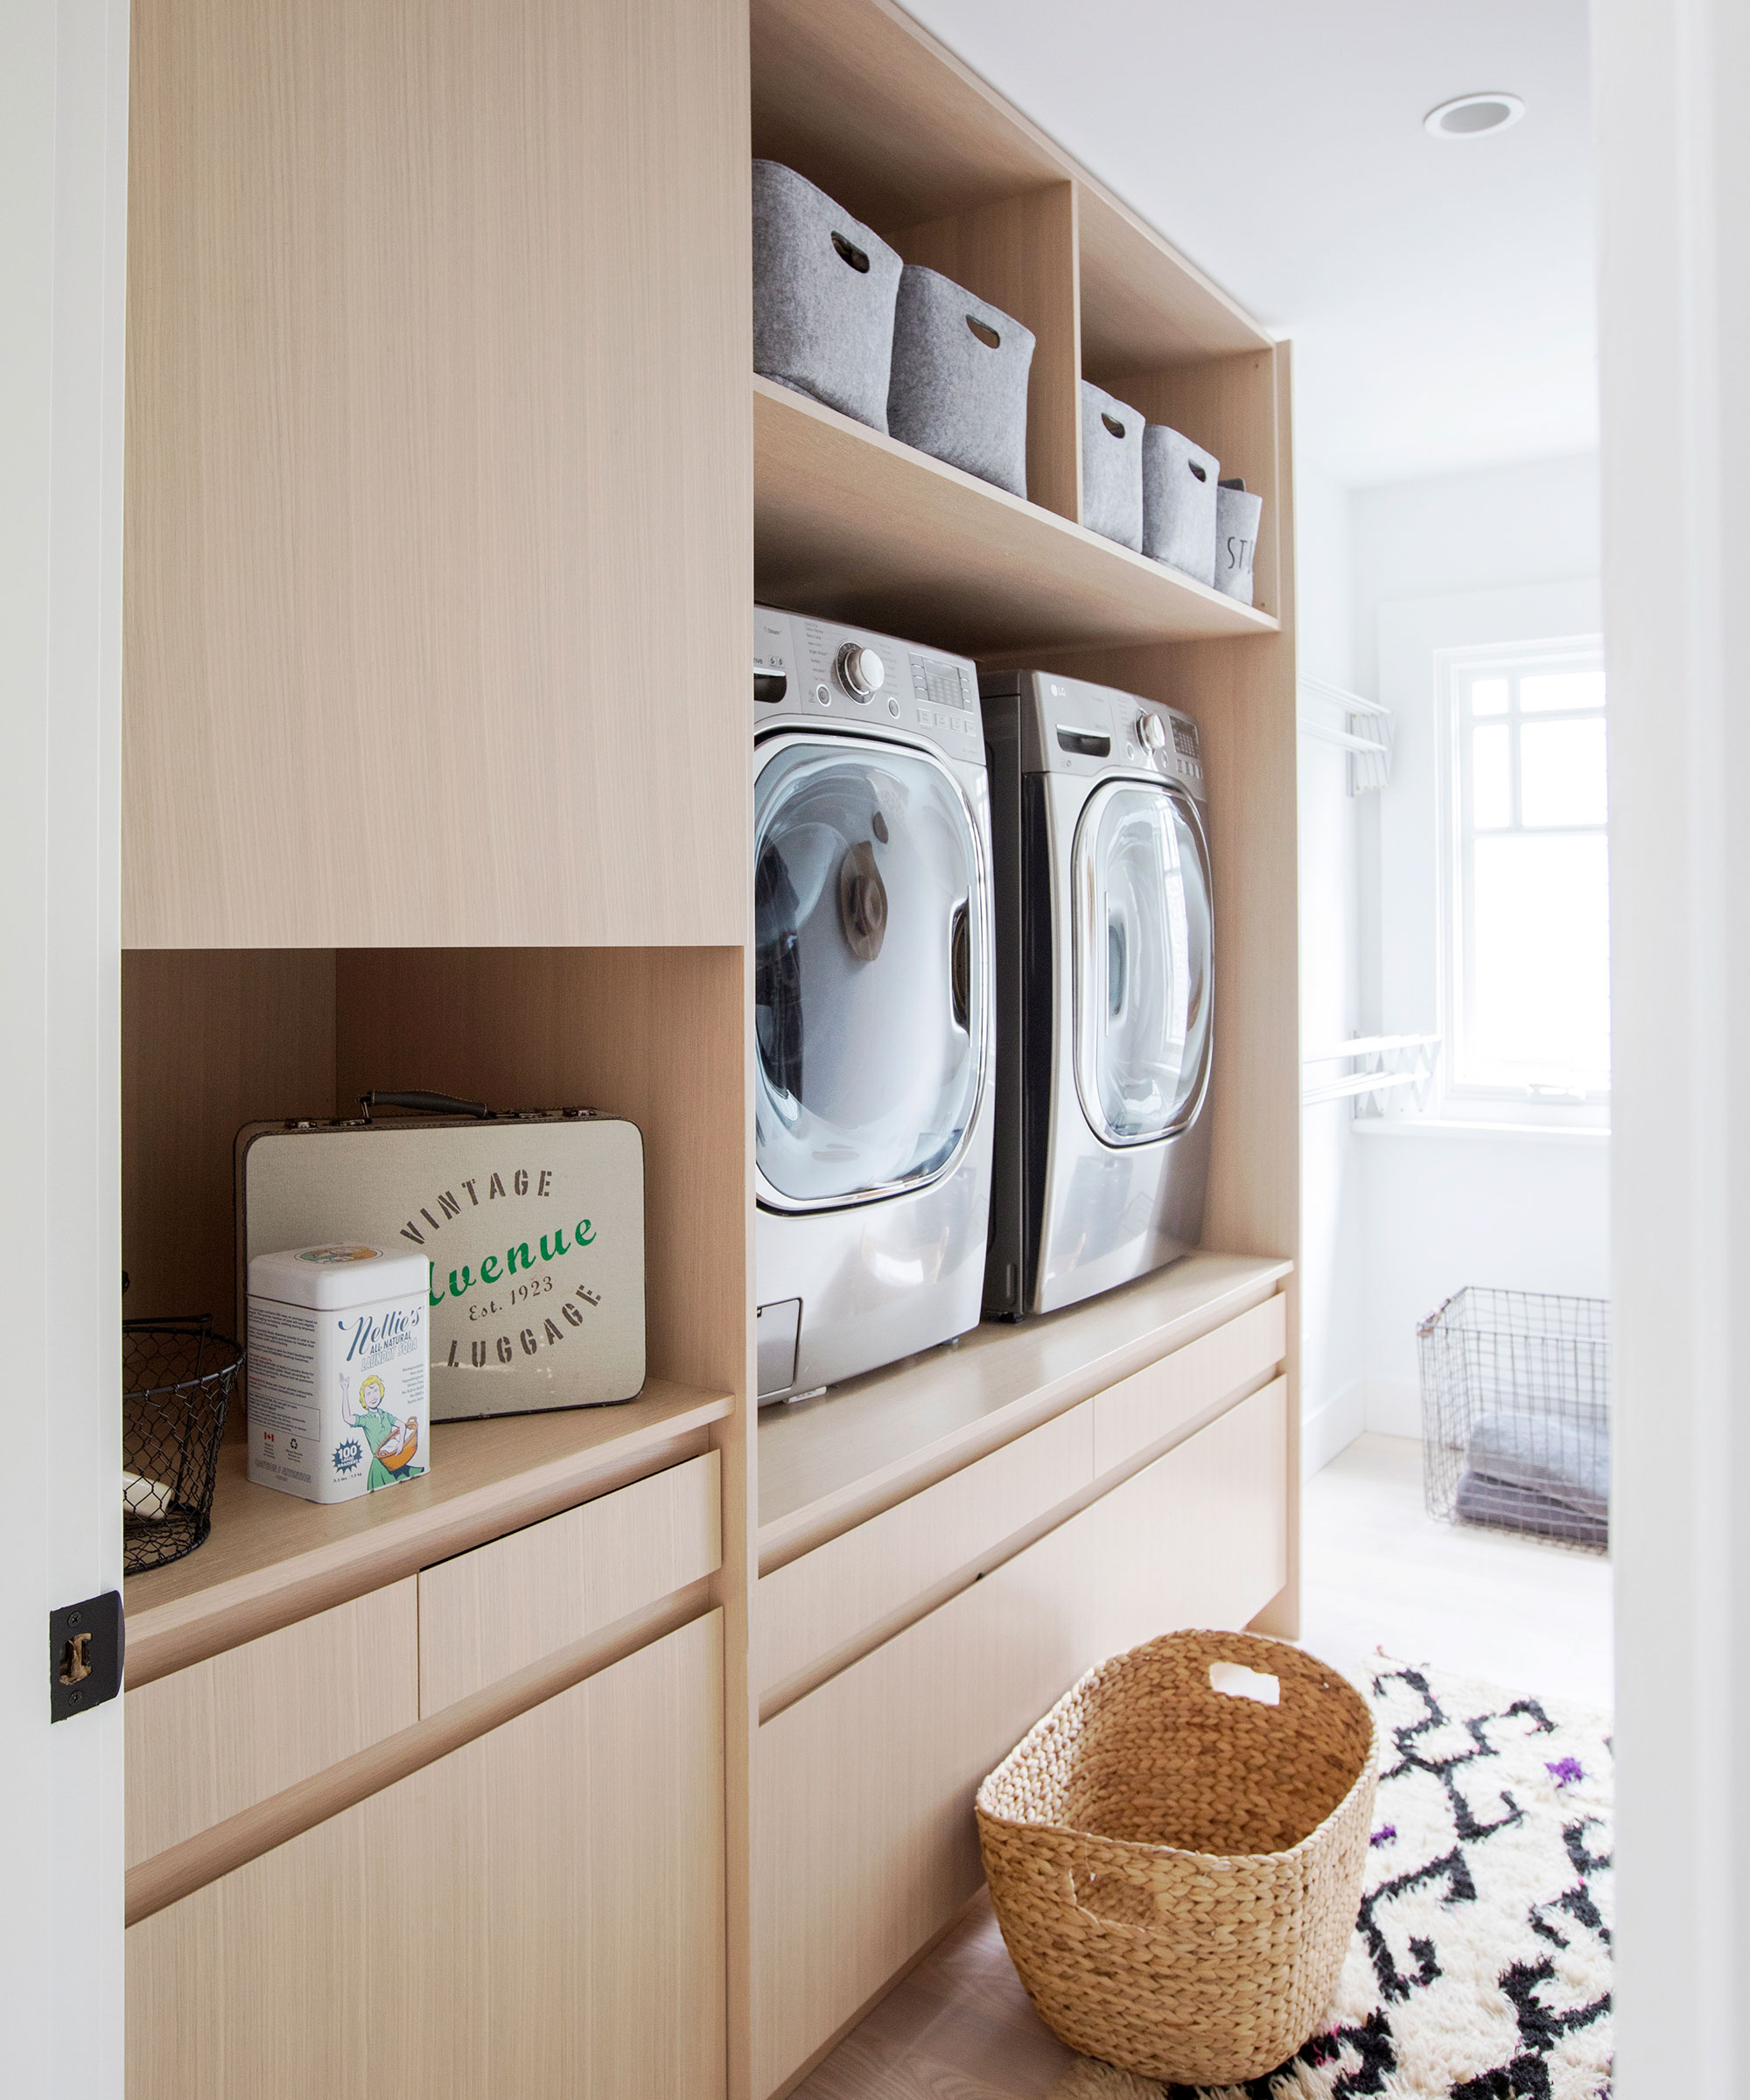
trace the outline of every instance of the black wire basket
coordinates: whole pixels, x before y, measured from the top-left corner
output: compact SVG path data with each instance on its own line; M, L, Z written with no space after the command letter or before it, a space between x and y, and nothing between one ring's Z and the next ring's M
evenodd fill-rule
M123 1572L130 1576L178 1559L199 1547L208 1536L220 1443L229 1399L244 1362L244 1352L235 1340L214 1332L210 1315L173 1319L137 1319L123 1322Z

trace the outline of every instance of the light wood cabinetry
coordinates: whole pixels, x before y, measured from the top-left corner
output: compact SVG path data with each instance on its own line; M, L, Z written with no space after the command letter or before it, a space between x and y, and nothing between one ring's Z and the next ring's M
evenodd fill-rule
M1094 1403L1084 1403L761 1578L757 1593L756 1688L763 1698L929 1591L976 1563L979 1556L1070 1499L1093 1479Z
M565 2100L584 2093L712 2097L724 2088L721 1615L712 1612L129 1929L129 2100L234 2100L242 2094L324 2095L324 2100L482 2100L493 2094Z
M1288 349L889 0L294 0L271 11L137 0L133 15L123 768L125 1242L131 1314L235 1310L232 1139L243 1121L350 1114L362 1089L439 1089L504 1108L591 1104L632 1118L646 1139L649 1385L625 1409L439 1426L427 1480L327 1511L250 1488L228 1446L208 1545L130 1585L130 2039L136 2095L717 2094L766 2100L891 1981L976 1886L971 1788L1085 1666L1170 1625L1297 1621L1298 1130L1293 544ZM1203 1246L1170 1270L1041 1321L994 1327L755 1422L752 1376L750 606L756 596L1006 665L1065 669L1174 704L1201 728L1216 900L1214 1139ZM892 242L1034 330L1025 501L748 373L748 149L793 164ZM1101 539L1081 524L1079 382L1086 375L1205 444L1265 499L1251 606ZM393 1620L396 1670L363 1680L368 1641Z
M714 1572L720 1564L719 1463L714 1451L423 1572L418 1578L418 1712L430 1715L579 1642L641 1608Z
M1094 1662L1158 1633L1187 1624L1242 1627L1282 1586L1286 1564L1282 1474L1285 1383L1279 1380L760 1727L753 1830L760 1876L756 1912L755 2090L769 2094L818 2054L976 1890L982 1877L970 1803L976 1784L1063 1690Z
M410 1577L126 1692L126 1864L150 1858L412 1725L419 1716L420 1633L416 1581Z
M746 928L746 826L734 783L748 766L739 701L750 654L746 26L741 0L290 0L266 11L144 0L132 10L124 597L123 939L137 947L740 942Z

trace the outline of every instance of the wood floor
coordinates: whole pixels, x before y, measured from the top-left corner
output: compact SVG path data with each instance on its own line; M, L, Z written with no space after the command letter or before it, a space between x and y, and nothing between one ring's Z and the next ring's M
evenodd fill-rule
M1602 1558L1480 1530L1438 1524L1422 1510L1419 1445L1409 1440L1363 1435L1305 1487L1303 1503L1303 1643L1359 1679L1376 1648L1519 1690L1607 1708L1612 1701L1612 1578ZM1010 1964L987 1900L982 1895L947 1937L797 2089L798 2100L1042 2100L1073 2059L1034 2014Z

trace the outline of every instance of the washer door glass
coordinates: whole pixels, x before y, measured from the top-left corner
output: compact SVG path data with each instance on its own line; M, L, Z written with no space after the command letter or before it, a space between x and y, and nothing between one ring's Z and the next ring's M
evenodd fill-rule
M1211 906L1208 860L1200 823L1190 803L1167 789L1141 782L1113 781L1096 790L1082 812L1074 851L1076 1080L1084 1113L1097 1136L1113 1144L1138 1144L1167 1136L1191 1121L1203 1097L1212 1047Z
M920 1186L947 1171L965 1141L982 1092L988 996L982 859L971 811L949 771L937 760L899 747L836 741L781 745L758 774L755 813L756 1160L773 1201L795 1210L828 1206Z

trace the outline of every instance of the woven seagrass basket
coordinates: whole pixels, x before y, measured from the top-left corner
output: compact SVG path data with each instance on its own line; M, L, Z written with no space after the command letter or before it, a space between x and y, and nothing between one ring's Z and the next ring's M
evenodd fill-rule
M1042 2018L1068 2046L1144 2077L1195 2086L1234 2084L1261 2076L1290 2058L1313 2031L1331 1997L1356 1922L1376 1788L1376 1727L1368 1703L1340 1674L1285 1642L1215 1631L1167 1634L1096 1667L1072 1689L979 1788L976 1805L984 1861L997 1916L1016 1969ZM1234 1664L1278 1681L1278 1704L1213 1689L1211 1664Z

